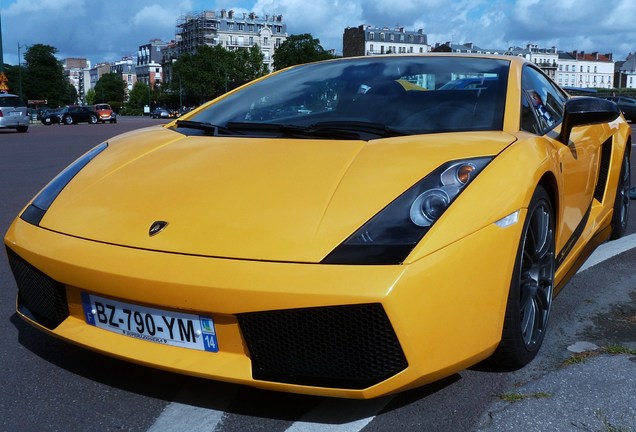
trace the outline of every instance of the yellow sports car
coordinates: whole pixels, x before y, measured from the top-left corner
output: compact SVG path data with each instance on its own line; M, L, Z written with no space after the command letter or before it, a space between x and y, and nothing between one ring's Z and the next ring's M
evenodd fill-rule
M225 95L167 124L131 132L102 143L73 163L42 190L14 221L4 239L17 286L17 310L24 319L47 333L95 351L152 367L273 390L365 399L429 383L488 358L503 368L519 368L534 359L546 332L553 298L597 245L625 233L629 206L631 130L613 102L597 98L570 98L534 65L518 57L444 55L350 58L293 67L265 77Z

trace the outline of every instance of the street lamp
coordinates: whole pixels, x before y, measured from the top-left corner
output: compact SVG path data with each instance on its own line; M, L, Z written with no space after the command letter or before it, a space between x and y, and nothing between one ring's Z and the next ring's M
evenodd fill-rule
M21 45L18 41L18 64L19 84L19 93L20 99L23 99L22 86L22 69L21 62L22 58L20 49L26 47L26 45Z

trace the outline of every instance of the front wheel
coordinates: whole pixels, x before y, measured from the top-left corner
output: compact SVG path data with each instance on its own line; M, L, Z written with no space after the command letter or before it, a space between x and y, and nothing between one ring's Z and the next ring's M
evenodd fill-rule
M63 121L66 125L70 125L73 124L73 118L71 116L68 116L64 117Z
M493 355L494 362L501 367L516 369L526 365L534 358L539 350L545 335L552 303L554 283L555 261L554 215L550 199L544 188L539 186L535 192L529 206L518 249L508 297L501 343Z
M626 232L629 219L630 199L631 174L630 165L630 156L627 150L626 150L623 158L613 210L613 214L611 224L612 231L610 237L611 241L617 239L623 236Z

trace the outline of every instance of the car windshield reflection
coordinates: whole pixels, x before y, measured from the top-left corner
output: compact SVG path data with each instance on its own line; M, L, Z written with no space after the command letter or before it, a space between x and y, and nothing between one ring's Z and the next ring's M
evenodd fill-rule
M289 132L291 126L309 128L313 125L339 121L336 133L342 135L345 123L358 124L371 124L403 135L442 132L502 130L509 61L485 58L413 57L353 59L345 62L327 62L304 65L276 74L225 97L187 120L220 126L213 132L232 136L232 125L250 123L249 131L242 130L240 135L281 136L269 125L274 123L281 132ZM350 137L354 139L374 139L385 135L359 133L359 126ZM197 132L176 128L182 133L202 134L200 127Z

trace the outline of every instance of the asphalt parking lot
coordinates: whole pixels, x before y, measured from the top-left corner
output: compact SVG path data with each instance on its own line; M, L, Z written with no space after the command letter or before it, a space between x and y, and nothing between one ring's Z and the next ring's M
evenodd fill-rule
M0 431L61 431L72 430L97 431L290 431L369 432L393 430L445 431L605 431L636 432L636 314L636 200L631 203L632 216L625 239L603 244L555 300L549 330L541 352L529 366L514 372L497 372L478 366L423 388L370 401L347 401L268 392L176 375L130 364L88 352L39 333L17 317L14 310L15 288L4 253L0 253L0 335L4 343L0 355L0 387L6 391L0 403ZM0 231L2 235L27 200L65 165L102 140L127 129L160 124L161 120L122 118L117 124L58 126L33 125L27 134L0 131ZM632 168L636 158L632 151Z

